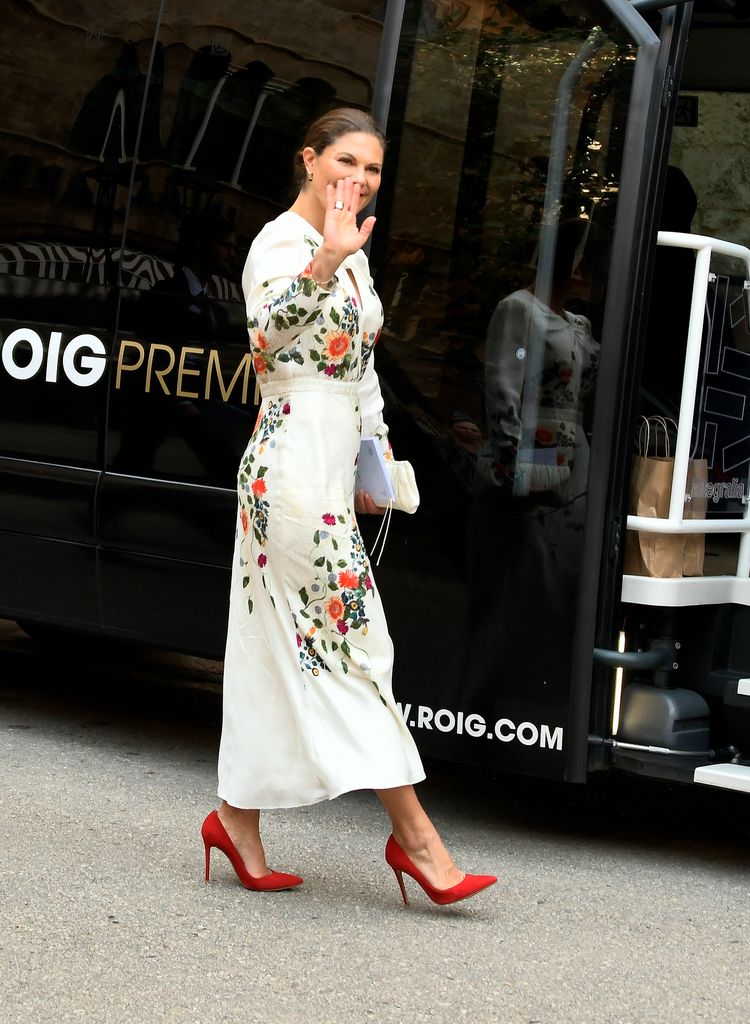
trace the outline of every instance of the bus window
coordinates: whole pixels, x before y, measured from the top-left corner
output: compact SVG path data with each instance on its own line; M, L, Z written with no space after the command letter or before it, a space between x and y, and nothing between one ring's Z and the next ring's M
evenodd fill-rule
M124 278L108 429L107 468L115 473L233 488L237 467L252 426L254 380L249 355L240 277L250 242L264 223L285 209L293 198L292 159L308 123L334 105L369 107L382 25L359 12L362 4L331 6L311 0L296 5L294 17L280 19L267 4L244 4L239 22L235 4L213 3L210 23L198 12L186 13L182 4L165 3L146 107L150 120L142 142L128 229L128 246L152 272ZM347 37L346 58L334 38Z
M0 196L3 230L0 239L0 293L2 297L2 429L0 444L4 453L89 466L98 464L97 433L106 365L115 314L114 294L120 261L119 240L128 181L127 153L131 153L145 80L143 72L152 39L130 23L128 3L109 4L106 26L96 3L79 4L77 17L71 21L15 8L8 14L0 43L3 55L0 71L4 98L4 143L0 160ZM111 155L104 138L107 124L111 139L123 132L125 150ZM81 130L81 111L103 128L98 138ZM121 122L125 92L131 99L127 124ZM17 54L23 54L25 73L18 73ZM118 39L125 35L132 41L125 47Z
M194 644L214 652L222 650L228 590L227 574L235 525L237 468L254 423L254 383L240 280L248 248L261 227L288 207L294 199L293 157L310 122L334 105L370 109L383 25L376 10L353 0L332 6L320 0L303 0L282 19L273 4L214 2L209 13L169 0L164 5L153 62L127 234L127 250L135 256L132 273L122 276L120 312L109 389L105 476L100 493L103 604L108 621L147 635L158 621L165 641ZM185 588L201 587L203 600L187 609L174 602L175 574L185 573ZM148 600L133 602L130 592L148 574Z
M400 654L398 685L423 750L555 776L564 770L563 740L584 522L591 417L635 49L597 5L472 4L456 23L454 7L415 4L402 41L390 128L394 143L388 155L384 185L395 183L376 258L387 319L377 355L396 452L416 462L424 504L414 521L398 524L391 544L409 545L404 557L380 566Z
M97 625L94 498L101 464L101 431L106 398L107 362L115 329L117 281L123 254L120 246L132 156L151 42L150 30L132 20L130 3L99 4L85 0L63 15L34 5L12 5L5 11L0 49L0 81L3 97L3 143L0 153L0 454L3 481L0 520L3 567L0 604L18 613Z

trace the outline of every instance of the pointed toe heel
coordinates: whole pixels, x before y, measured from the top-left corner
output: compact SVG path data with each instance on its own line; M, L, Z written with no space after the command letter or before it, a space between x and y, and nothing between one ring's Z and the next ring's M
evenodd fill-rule
M210 872L210 857L212 848L217 848L227 856L241 884L249 890L270 892L290 889L301 885L303 881L302 877L292 874L273 871L264 876L253 876L247 870L242 859L222 823L215 809L208 814L202 825L201 832L205 850L205 882L209 882Z
M385 859L394 872L400 887L404 905L409 903L403 879L403 874L409 875L416 881L431 900L438 905L448 905L468 898L498 882L496 876L466 874L462 881L446 889L439 889L432 886L396 841L392 834L386 843Z

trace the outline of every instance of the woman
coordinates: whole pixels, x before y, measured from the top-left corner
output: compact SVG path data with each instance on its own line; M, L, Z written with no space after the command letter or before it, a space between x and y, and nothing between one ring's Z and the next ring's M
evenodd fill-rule
M466 876L457 869L412 789L425 776L416 747L395 704L391 688L392 644L354 512L380 512L368 494L354 495L355 466L362 434L378 437L384 452L389 448L372 352L382 321L382 308L374 291L363 246L374 227L374 216L357 225L357 216L378 192L384 152L384 138L371 117L357 110L338 109L312 124L298 158L300 193L290 209L265 226L252 245L243 276L253 361L262 397L260 415L239 470L239 511L224 678L224 718L219 760L220 809L210 813L203 825L208 880L210 849L217 846L229 857L242 883L249 889L276 890L301 885L301 877L268 870L259 830L260 809L307 805L356 789L375 788L393 823L385 857L397 875L405 902L402 872L412 875L435 902L448 903L471 895L497 880L490 876Z

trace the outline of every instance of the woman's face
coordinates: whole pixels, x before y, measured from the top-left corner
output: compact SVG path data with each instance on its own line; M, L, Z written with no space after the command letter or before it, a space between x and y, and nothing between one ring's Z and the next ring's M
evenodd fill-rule
M377 137L365 132L351 132L341 136L318 155L310 146L302 152L308 175L312 174L312 181L307 182L307 189L311 189L325 209L326 184L336 185L337 181L348 176L360 185L360 197L359 210L364 209L377 192L380 185L384 153L382 145Z

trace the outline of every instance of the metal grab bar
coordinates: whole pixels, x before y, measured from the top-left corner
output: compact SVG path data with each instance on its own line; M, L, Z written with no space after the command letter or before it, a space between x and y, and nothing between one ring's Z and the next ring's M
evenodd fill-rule
M732 242L701 235L660 231L658 237L658 245L693 250L696 256L677 435L674 456L674 466L668 519L627 515L627 529L662 534L706 534L733 533L742 535L735 577L742 579L750 578L750 503L745 502L745 511L742 519L684 519L684 512L698 377L700 371L704 318L712 255L722 255L742 262L745 268L746 284L750 277L750 249Z
M646 651L621 652L616 650L601 648L593 648L593 658L594 662L608 667L640 670L644 671L667 667L673 663L674 651L666 644L661 644Z

